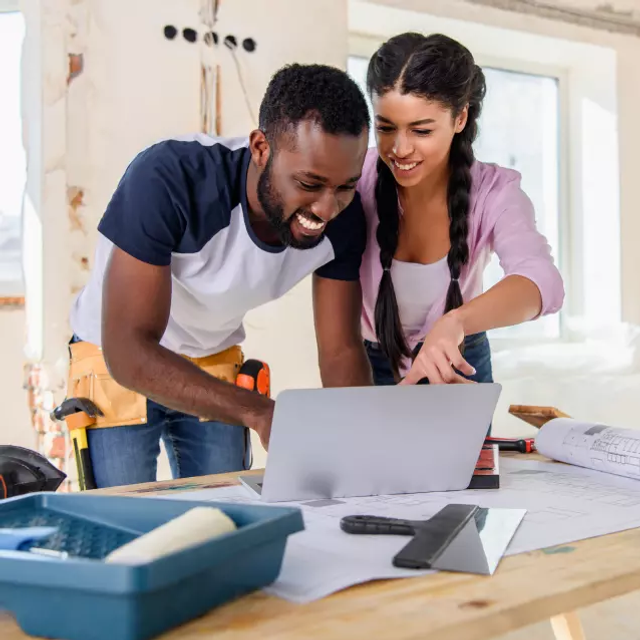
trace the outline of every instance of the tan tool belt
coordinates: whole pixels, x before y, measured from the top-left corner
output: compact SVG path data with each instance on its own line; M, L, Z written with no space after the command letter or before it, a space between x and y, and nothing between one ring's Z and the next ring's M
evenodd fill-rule
M93 401L102 411L104 415L98 417L96 423L87 428L98 428L144 424L147 420L147 398L120 385L109 374L101 348L86 342L78 342L70 345L71 357L68 379L67 397L85 397ZM234 346L222 352L201 358L192 358L183 356L214 377L235 384L236 378L244 359L240 346Z

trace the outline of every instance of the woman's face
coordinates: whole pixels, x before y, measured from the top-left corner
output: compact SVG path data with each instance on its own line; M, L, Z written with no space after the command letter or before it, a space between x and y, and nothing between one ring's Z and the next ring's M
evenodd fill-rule
M411 94L402 94L395 89L380 96L374 94L372 98L379 155L391 170L398 184L403 187L410 187L418 184L424 179L440 170L448 161L449 152L454 135L463 130L467 119L467 107L454 119L451 110L436 102Z

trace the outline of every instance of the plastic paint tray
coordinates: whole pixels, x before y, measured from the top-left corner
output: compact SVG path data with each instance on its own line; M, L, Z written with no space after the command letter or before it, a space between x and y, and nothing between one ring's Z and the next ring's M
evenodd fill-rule
M265 587L276 579L281 568L287 537L304 528L301 512L297 508L82 494L39 493L0 501L0 528L51 525L59 528L58 532L36 546L69 552L68 560L22 552L0 551L0 608L12 612L25 634L65 640L137 640L148 639L205 613L214 607L242 595ZM218 507L237 524L237 530L148 563L132 566L101 562L108 553L130 540L182 514L196 506Z

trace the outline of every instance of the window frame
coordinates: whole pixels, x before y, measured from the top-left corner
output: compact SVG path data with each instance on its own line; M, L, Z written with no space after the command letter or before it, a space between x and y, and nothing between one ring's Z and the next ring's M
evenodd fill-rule
M565 67L543 64L506 57L501 57L473 53L478 66L524 74L551 77L557 81L558 91L558 245L559 255L553 255L555 263L563 275L566 291L566 302L559 314L559 331L557 337L537 337L531 336L513 337L491 336L492 348L497 351L543 344L554 344L568 341L571 335L567 319L572 315L575 308L581 306L578 294L579 287L575 287L574 266L581 264L582 256L580 243L573 240L575 226L572 202L571 148L569 141L573 132L570 111L569 72ZM348 40L348 57L369 58L387 38L355 31L351 31Z
M0 281L0 308L11 308L24 305L25 287L23 261L23 247L21 247L20 254L20 265L21 275L20 279ZM0 20L4 15L16 13L21 13L18 0L0 0ZM22 244L23 230L23 211L20 211L18 218L20 230L20 241ZM23 197L26 186L26 179L23 189ZM21 60L19 59L17 64L21 65Z

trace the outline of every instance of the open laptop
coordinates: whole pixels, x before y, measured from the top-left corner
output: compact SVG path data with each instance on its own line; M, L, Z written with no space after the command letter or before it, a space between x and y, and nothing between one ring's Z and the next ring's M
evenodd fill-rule
M265 474L239 477L243 485L266 502L294 501L359 496L461 490L468 488L501 391L501 385L494 383L473 384L386 386L289 390L279 393L275 408Z

